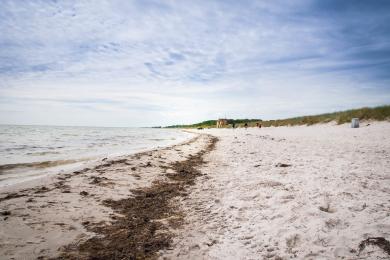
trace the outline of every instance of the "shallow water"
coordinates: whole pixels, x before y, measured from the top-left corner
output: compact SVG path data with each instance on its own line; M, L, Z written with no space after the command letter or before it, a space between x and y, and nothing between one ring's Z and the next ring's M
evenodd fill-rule
M38 177L45 174L56 172L87 162L107 157L111 157L138 152L172 144L181 142L189 138L191 134L182 131L171 129L133 128L95 127L76 127L54 126L24 126L0 125L0 186L8 185L14 183L22 181L30 177Z

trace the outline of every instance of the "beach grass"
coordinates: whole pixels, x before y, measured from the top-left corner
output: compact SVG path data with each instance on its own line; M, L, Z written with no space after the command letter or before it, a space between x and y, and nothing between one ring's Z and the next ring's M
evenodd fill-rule
M362 108L330 113L322 114L318 115L306 116L284 119L263 121L260 123L264 126L270 126L307 125L311 125L321 123L326 123L334 121L338 124L349 123L352 118L358 118L361 120L371 120L382 121L390 119L390 106L379 106L381 107L370 108L366 107Z
M341 124L351 122L351 118L358 118L361 120L374 120L379 121L390 120L390 105L385 105L371 108L367 107L362 108L323 114L296 117L292 118L272 120L250 119L228 119L229 125L225 126L230 128L233 123L238 127L242 127L246 124L250 127L256 126L256 124L260 124L264 127L279 126L311 125L321 123L326 123L334 121L338 124ZM178 125L168 126L168 128L209 128L216 127L216 120L209 120L198 123L189 125Z

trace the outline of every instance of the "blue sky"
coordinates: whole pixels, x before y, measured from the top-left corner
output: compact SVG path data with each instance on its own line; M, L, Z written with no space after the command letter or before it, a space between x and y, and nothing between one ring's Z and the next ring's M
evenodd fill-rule
M331 0L261 1L152 1L148 0L132 1L0 1L0 123L9 124L92 125L103 126L145 126L190 123L219 117L272 119L334 111L357 107L390 104L390 1Z

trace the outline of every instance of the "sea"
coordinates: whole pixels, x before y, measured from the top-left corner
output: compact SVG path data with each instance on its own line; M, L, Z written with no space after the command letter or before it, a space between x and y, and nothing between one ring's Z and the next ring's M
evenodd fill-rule
M112 158L118 156L130 154L168 146L182 142L191 138L193 134L176 129L152 128L99 127L42 126L30 126L0 125L0 188L12 185L51 174L57 174L80 168L89 164L95 163L104 158Z

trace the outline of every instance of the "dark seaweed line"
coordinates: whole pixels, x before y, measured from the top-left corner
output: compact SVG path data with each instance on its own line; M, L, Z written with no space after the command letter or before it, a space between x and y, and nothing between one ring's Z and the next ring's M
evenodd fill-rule
M390 242L383 237L370 237L365 240L361 241L361 242L359 245L359 255L368 245L377 246L380 248L389 255L390 255Z
M124 217L117 218L111 225L88 225L87 229L99 234L78 245L70 245L66 247L64 251L57 259L92 259L96 260L103 259L153 259L157 257L157 252L163 249L167 249L171 246L173 235L169 228L178 228L182 223L184 214L180 210L177 205L173 205L172 199L187 195L187 191L188 187L194 184L196 178L202 174L197 168L201 165L205 163L203 159L204 155L214 149L218 138L209 135L210 140L206 148L193 155L189 156L187 160L181 161L170 164L175 173L166 173L167 181L155 181L150 187L131 190L135 196L115 201L111 200L104 201L105 205L111 207L114 211L123 215Z

